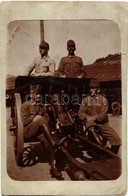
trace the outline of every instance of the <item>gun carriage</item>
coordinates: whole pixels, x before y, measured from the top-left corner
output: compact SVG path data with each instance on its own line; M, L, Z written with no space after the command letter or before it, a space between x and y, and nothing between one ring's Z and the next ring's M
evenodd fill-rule
M15 81L15 89L11 93L12 100L11 103L11 112L12 124L10 127L10 131L14 137L14 149L16 161L17 165L21 166L23 165L24 143L27 142L32 142L24 140L23 125L21 120L20 109L21 105L25 100L29 98L29 88L30 84L34 82L38 82L42 87L42 101L46 109L46 111L50 119L50 124L53 137L56 137L58 139L63 139L63 141L58 149L56 153L57 161L58 165L62 170L66 170L72 180L115 180L120 176L121 172L121 162L120 158L105 147L106 141L98 134L98 130L94 127L90 129L86 129L86 128L79 119L77 114L79 105L84 97L88 94L89 90L89 85L90 79L88 78L76 79L78 78L68 78L46 77L38 77L18 76Z

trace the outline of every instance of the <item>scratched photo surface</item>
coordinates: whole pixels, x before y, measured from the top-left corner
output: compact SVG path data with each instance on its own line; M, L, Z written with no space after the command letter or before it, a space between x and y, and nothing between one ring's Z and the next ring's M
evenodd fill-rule
M19 20L13 21L8 24L8 64L6 70L6 106L7 144L7 173L12 180L19 181L98 181L108 181L118 179L122 173L121 163L122 163L122 104L121 49L121 36L118 24L111 20L96 20ZM35 101L31 103L34 91L31 86L39 84L41 89L38 98L36 112L35 109ZM39 121L35 116L40 116L42 120L40 126L44 132L40 132L44 137L40 139L36 130L34 133L35 127L35 122ZM27 101L27 105L21 110L21 105ZM45 48L47 52L43 56L42 51ZM49 129L44 127L45 123L49 125ZM28 118L32 119L28 122Z

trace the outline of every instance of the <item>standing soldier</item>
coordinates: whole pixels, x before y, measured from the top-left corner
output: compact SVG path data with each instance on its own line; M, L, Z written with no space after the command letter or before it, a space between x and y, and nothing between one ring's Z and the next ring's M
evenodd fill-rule
M77 78L83 78L85 75L85 73L83 69L84 65L83 67L83 62L81 58L81 57L76 56L74 52L75 52L76 48L75 43L73 40L68 40L67 43L68 56L62 58L59 65L58 72L58 76L60 77Z
M79 118L86 124L86 127L92 126L95 124L96 124L102 136L108 140L111 146L111 151L117 154L120 146L121 145L121 141L119 137L113 128L109 126L108 115L107 113L108 109L108 102L106 98L104 96L100 95L100 85L98 81L96 80L92 80L90 84L90 95L89 95L83 99L79 109L78 114Z

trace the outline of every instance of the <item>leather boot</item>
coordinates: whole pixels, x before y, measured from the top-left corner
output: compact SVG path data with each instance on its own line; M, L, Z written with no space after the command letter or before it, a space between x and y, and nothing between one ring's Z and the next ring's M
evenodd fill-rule
M114 145L116 146L112 145L111 147L111 151L116 154L117 154L120 146L118 145Z
M53 177L61 177L62 175L63 174L59 171L58 170L56 166L57 165L51 165L51 169L50 172Z
M58 170L56 166L56 158L52 148L48 142L47 143L46 149L47 151L48 156L49 154L51 168L50 172L52 176L58 178L62 176L62 173L59 171Z

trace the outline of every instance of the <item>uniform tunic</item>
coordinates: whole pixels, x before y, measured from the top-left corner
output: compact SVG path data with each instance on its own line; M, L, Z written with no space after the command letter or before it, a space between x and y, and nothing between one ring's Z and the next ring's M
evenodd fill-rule
M31 64L28 68L27 72L30 73L34 70L34 75L40 75L44 76L42 75L47 76L53 76L54 74L55 67L55 63L54 60L53 60L48 56L44 56L43 59L40 55L40 57L35 58Z
M80 106L78 113L79 118L84 122L85 122L87 127L90 125L85 121L90 117L94 117L96 119L94 123L96 123L99 128L99 130L104 137L109 140L110 144L113 145L120 145L121 143L121 141L119 137L113 128L109 126L108 119L108 113L107 115L108 107L108 103L107 99L103 96L99 95L100 96L95 96L93 97L89 96L83 99L83 100Z
M58 71L60 75L65 75L67 77L76 77L84 73L83 70L83 62L81 58L82 57L75 56L75 55L73 56L67 56L62 58L59 65Z
M43 130L41 129L40 129L43 124L48 124L49 121L44 107L43 105L37 105L32 102L31 101L31 100L24 102L21 107L21 118L23 123L24 129L24 134L25 138L30 138L34 136L36 137L38 135L43 134ZM36 115L41 115L42 117L36 121L34 122L33 120Z

